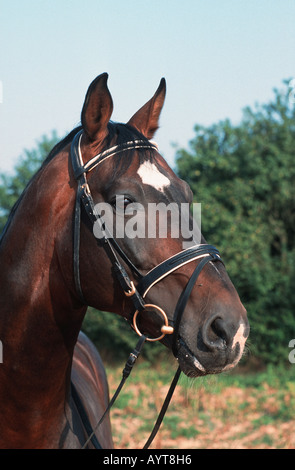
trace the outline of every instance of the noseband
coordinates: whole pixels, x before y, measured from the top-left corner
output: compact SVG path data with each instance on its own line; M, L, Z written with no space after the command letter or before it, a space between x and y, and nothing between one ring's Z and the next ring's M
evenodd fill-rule
M75 287L81 301L87 304L81 288L79 262L81 213L81 205L83 207L92 227L99 222L103 237L97 240L98 245L103 247L112 263L112 269L124 292L125 296L130 298L133 302L134 310L132 321L133 327L140 337L139 347L135 348L136 353L132 352L126 364L131 361L133 365L140 351L144 341L155 341L163 339L166 334L172 335L172 351L176 358L178 353L178 338L181 319L193 288L200 273L206 264L210 261L222 261L219 252L214 246L206 244L195 245L176 254L159 264L144 275L139 271L109 232L102 219L95 211L93 199L87 181L86 175L103 161L127 150L144 149L157 150L157 146L148 140L135 140L114 146L98 154L85 164L83 162L80 145L83 129L74 136L71 147L71 162L77 184L77 189L74 214L74 235L73 254ZM200 260L178 300L173 317L171 320L160 306L152 304L146 304L144 299L152 287L181 267L195 260ZM161 336L154 338L149 338L142 334L138 327L138 316L150 310L155 311L161 315L164 324L161 328ZM126 271L120 259L127 265L136 281L132 281ZM145 447L147 448L157 431L156 427L163 409L162 410L152 434ZM165 401L166 405L165 414L176 383L169 398L170 389ZM179 368L173 381L177 382L180 372ZM106 412L98 424L99 425L104 417Z

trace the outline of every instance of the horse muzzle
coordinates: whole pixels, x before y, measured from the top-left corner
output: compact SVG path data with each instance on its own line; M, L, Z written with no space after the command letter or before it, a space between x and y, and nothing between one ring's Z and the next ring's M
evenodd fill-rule
M244 350L246 341L249 334L249 325L247 320L242 320L236 324L224 320L219 316L215 315L210 318L195 332L190 331L187 335L181 327L178 343L178 352L177 359L182 370L187 376L194 377L220 373L231 369L237 365L241 358Z

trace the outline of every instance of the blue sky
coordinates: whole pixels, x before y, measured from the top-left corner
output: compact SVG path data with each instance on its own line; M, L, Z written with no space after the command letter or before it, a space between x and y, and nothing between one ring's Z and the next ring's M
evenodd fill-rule
M54 128L62 136L78 124L85 94L89 84L100 73L109 72L109 86L114 102L113 120L125 122L153 95L163 75L167 81L167 98L161 118L161 127L156 136L161 152L173 167L175 150L170 143L174 142L185 148L194 134L193 128L196 123L207 125L228 118L239 123L244 106L267 102L273 97L273 87L282 87L282 79L295 78L295 0L287 0L98 0L0 0L0 79L3 89L0 107L0 172L11 171L23 149L32 149L43 134L49 135Z

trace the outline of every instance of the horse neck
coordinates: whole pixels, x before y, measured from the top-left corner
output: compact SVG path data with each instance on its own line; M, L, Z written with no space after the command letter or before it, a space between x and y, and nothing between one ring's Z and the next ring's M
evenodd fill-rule
M0 306L0 338L3 348L3 362L0 366L0 399L1 405L0 436L9 435L8 422L12 427L16 414L22 423L21 434L25 434L28 443L30 433L35 439L39 432L45 433L44 424L46 416L56 416L59 420L64 413L66 396L68 392L73 351L85 312L75 300L68 287L65 274L71 267L70 252L61 260L56 248L56 240L64 240L64 246L71 246L71 233L65 238L71 227L72 210L65 202L67 196L69 201L73 192L66 184L67 164L66 159L59 171L63 178L58 177L53 165L43 170L27 188L0 247L0 283L1 287ZM1 430L1 423L5 423L5 429ZM57 409L61 412L58 418ZM33 416L39 418L34 421Z

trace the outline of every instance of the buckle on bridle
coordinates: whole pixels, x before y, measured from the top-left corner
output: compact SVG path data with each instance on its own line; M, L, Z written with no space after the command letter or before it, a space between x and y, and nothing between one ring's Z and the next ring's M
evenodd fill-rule
M130 287L128 291L126 291L124 290L125 295L128 297L130 297L134 295L136 291L136 289L134 285L133 281L130 281Z
M90 189L88 184L86 181L85 183L81 185L81 189L82 187L86 192L86 193L88 196L92 193L90 193Z
M146 341L153 342L163 339L166 334L173 334L174 330L174 328L169 325L168 317L167 316L164 310L158 306L153 304L145 304L143 310L136 310L133 317L133 326L136 332L139 336L143 336L139 329L136 322L137 317L140 312L142 312L148 308L152 308L158 310L156 311L160 312L163 317L164 321L164 325L161 328L161 333L163 334L158 337L154 338L150 338L146 337Z

